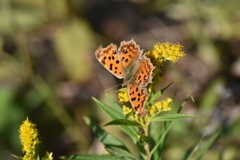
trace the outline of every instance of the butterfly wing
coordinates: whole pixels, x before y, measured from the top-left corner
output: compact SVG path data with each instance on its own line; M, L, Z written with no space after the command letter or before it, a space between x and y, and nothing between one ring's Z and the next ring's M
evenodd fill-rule
M145 87L149 84L147 83L152 83L152 73L155 68L151 62L150 59L145 56L143 56L139 61L139 63L140 65L138 70L134 76L134 77L133 81L141 87Z
M99 46L97 50L95 51L95 55L99 62L109 71L118 78L120 79L124 78L124 68L120 61L117 51L117 46L113 44L111 44L105 48L102 48L102 46Z
M150 112L146 111L148 110L145 110L144 105L149 95L148 96L147 89L145 88L141 88L135 83L130 83L128 86L128 91L131 104L135 112L139 118L143 117Z
M124 68L128 69L131 64L141 56L142 52L139 47L135 42L136 41L133 40L129 41L122 41L118 50L119 56L123 66L124 66Z

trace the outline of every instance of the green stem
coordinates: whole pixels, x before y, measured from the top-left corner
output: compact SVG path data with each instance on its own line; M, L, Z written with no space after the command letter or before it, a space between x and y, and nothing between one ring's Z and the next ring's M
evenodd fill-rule
M148 143L143 147L145 148L147 160L150 160L151 159L150 150L149 143ZM147 137L149 136L149 125L147 122L145 127L144 128L146 138Z

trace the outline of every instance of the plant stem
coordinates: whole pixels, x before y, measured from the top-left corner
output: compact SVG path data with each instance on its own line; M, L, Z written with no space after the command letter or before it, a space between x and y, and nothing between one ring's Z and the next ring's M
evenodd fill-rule
M150 160L151 158L150 150L149 143L148 143L143 147L145 148L147 160ZM148 137L149 135L149 130L148 132L149 126L148 128L148 124L147 122L145 128L144 126L145 136Z

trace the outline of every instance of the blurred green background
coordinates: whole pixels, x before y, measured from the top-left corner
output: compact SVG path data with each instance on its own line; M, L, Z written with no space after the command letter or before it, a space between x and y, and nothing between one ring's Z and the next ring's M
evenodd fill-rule
M83 120L83 116L88 116L101 126L111 119L92 102L91 96L98 98L107 103L105 92L115 100L117 88L104 92L104 90L113 87L122 82L109 73L95 58L94 53L99 45L106 46L112 42L119 46L121 41L134 39L144 50L152 49L153 45L158 42L167 42L176 43L180 42L186 55L175 64L165 64L164 69L164 81L158 85L159 90L173 81L174 83L163 96L172 97L175 92L176 107L183 101L187 94L192 93L192 98L183 109L182 113L196 115L195 119L182 120L174 123L167 140L163 154L163 159L171 160L180 159L186 151L190 147L204 134L208 137L214 133L220 125L224 131L202 159L208 159L235 160L240 159L240 108L239 104L240 94L240 0L229 1L217 0L115 0L0 0L0 136L0 159L14 159L11 154L23 156L18 136L18 130L21 123L27 117L36 124L40 134L40 153L42 157L46 150L52 152L55 159L62 155L81 154L99 154L106 153L103 147L91 132ZM136 153L136 149L127 135L119 131L117 127L105 127L106 130L128 144L130 150Z

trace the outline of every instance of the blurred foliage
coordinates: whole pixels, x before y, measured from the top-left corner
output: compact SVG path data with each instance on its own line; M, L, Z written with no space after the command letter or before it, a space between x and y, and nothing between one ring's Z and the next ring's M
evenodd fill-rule
M175 94L176 103L181 102L187 94L191 92L193 101L187 103L182 112L197 116L195 121L188 120L179 122L172 127L166 141L163 159L180 159L185 151L199 139L199 135L212 136L219 126L223 128L219 138L213 144L203 157L203 159L240 159L239 149L240 111L239 105L240 89L240 19L239 0L226 1L220 0L183 0L179 1L159 0L43 0L36 1L28 0L0 0L0 6L0 139L0 159L14 159L10 154L21 155L20 144L18 140L18 130L21 123L28 117L38 126L40 134L40 156L46 150L53 152L54 157L79 153L85 154L89 151L95 154L106 153L102 145L95 138L83 120L83 114L101 125L110 120L104 113L100 111L91 99L92 96L101 98L104 90L112 87L119 83L97 61L94 56L94 52L101 43L105 46L111 42L118 44L123 40L129 40L133 38L145 50L151 48L155 43L168 41L174 43L181 42L187 55L175 65L170 65L165 68L165 80L159 85L159 89L173 81L175 82L166 93L170 95ZM105 127L109 132L113 132L116 137L125 142L130 140L117 128ZM134 151L134 145L128 142L129 148ZM111 94L114 99L117 95Z

